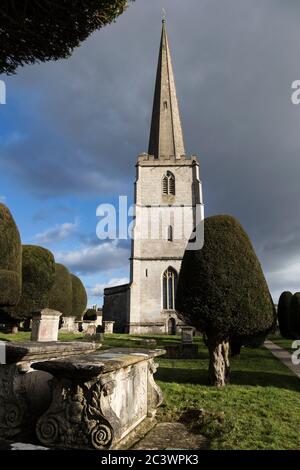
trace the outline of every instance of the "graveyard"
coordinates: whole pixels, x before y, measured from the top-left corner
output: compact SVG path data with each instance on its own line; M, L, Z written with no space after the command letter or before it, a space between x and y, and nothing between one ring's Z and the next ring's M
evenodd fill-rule
M300 357L299 132L300 118L294 105L299 105L296 75L299 71L298 55L290 52L299 29L295 10L257 0L254 8L243 2L165 0L170 8L170 18L160 0L84 0L7 2L0 15L0 115L1 121L0 181L0 450L46 450L48 454L93 456L102 465L169 464L202 464L200 456L223 456L222 451L300 450Z
M247 449L298 449L300 444L299 430L300 422L300 383L299 379L263 347L256 349L244 348L240 356L231 360L232 375L231 384L223 388L212 388L208 383L207 375L208 353L201 337L197 336L193 341L198 347L198 357L193 359L167 359L162 356L155 361L160 365L154 377L163 392L163 402L157 412L158 423L182 423L195 436L201 435L206 438L202 446L212 450ZM164 335L147 337L113 334L104 335L101 349L120 348L142 348L138 340L154 339L156 344L147 348L162 349L172 345L180 345L182 338ZM0 340L13 341L27 341L31 333L21 331L16 335L0 333ZM67 333L59 333L59 341L87 341L83 333L73 334ZM270 338L282 346L284 341L290 347L291 342L282 338L278 335L274 335Z

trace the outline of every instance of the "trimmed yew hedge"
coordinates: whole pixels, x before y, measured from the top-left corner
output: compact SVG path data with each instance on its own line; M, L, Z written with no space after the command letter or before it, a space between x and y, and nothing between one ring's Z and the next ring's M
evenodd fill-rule
M290 291L286 291L281 294L279 299L278 306L278 319L279 329L282 337L289 339L291 338L291 306L293 295Z
M215 364L213 357L228 349L228 342L233 341L237 344L250 344L254 346L261 343L270 330L276 325L276 313L263 272L250 240L238 221L231 216L221 215L205 218L204 225L205 238L204 247L200 250L186 250L183 259L178 283L176 301L176 309L184 322L195 327L206 336L211 355L211 361L210 368L212 381L217 385L223 385L227 382L224 377L225 369L229 374L227 351L224 356L225 366L219 356L221 369L213 371ZM216 378L222 368L221 376Z
M41 309L49 307L49 297L51 288L54 284L55 276L55 262L53 254L48 250L39 246L29 245L23 245L22 264L22 279L23 285L21 298L17 306L10 309L9 310L10 315L19 320L31 318L33 313Z
M79 319L81 319L87 305L87 295L86 290L82 282L76 275L72 274L71 273L72 289L72 316L74 316Z
M70 273L68 269L63 265L59 263L55 263L55 277L54 284L50 292L50 299L49 304L50 308L55 310L61 312L63 316L72 316L72 298L73 300L72 291L72 282Z
M289 323L289 328L290 338L295 339L296 339L300 338L300 292L298 292L293 295L290 306Z
M21 296L22 282L21 268L22 258L22 249L20 235L14 220L8 208L4 204L0 203L0 307L13 306L17 304Z

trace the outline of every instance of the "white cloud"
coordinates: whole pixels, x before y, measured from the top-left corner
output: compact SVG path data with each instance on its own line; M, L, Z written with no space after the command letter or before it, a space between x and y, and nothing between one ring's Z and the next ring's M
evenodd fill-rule
M89 295L93 297L99 297L103 296L104 289L108 287L118 286L121 285L126 284L129 282L128 277L124 277L122 278L114 278L110 279L107 283L98 283L93 287L88 288L87 290Z
M279 269L266 273L266 277L269 283L270 288L272 292L274 302L277 303L280 295L284 290L290 291L293 293L300 291L300 258L297 261L287 266L283 266L282 269Z
M78 221L72 223L65 223L58 225L43 232L36 234L35 238L38 242L44 244L57 242L65 239L76 233L78 226Z
M78 249L65 252L58 252L55 257L57 261L67 266L72 272L76 272L79 274L89 274L119 268L128 265L129 251L127 247L119 244L118 240L116 240L97 244L99 245L84 245Z
M2 195L0 195L0 201L1 203L5 203L6 201L6 196Z

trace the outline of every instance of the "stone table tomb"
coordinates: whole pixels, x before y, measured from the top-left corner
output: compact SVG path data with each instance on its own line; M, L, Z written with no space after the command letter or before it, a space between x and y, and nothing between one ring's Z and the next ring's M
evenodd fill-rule
M52 383L52 402L49 408L37 423L37 436L40 442L48 447L62 448L99 449L122 449L126 448L138 439L139 432L145 432L145 429L153 426L155 413L162 400L162 394L153 377L157 367L153 359L166 353L162 350L130 349L117 349L105 351L96 351L87 355L81 355L36 363L33 366L35 370L43 371L54 376Z

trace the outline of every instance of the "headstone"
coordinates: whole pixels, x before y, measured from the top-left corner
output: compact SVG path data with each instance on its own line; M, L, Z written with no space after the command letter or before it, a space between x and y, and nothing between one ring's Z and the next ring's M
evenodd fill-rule
M34 314L33 317L31 337L31 341L44 342L48 342L57 341L58 339L59 321L61 314L60 312L47 308Z
M74 333L76 330L75 319L77 319L73 316L62 316L61 321L62 321L62 325L61 326L60 331L65 332L69 332Z
M18 326L19 325L13 325L11 328L11 334L18 334L19 329Z
M103 321L104 331L104 333L108 334L112 334L113 333L114 323L116 322L112 321Z
M96 333L96 326L94 322L90 322L92 323L88 325L84 331L85 335L88 336L94 336Z
M193 343L193 340L194 328L189 326L182 326L181 329L181 341L183 345L188 345Z

